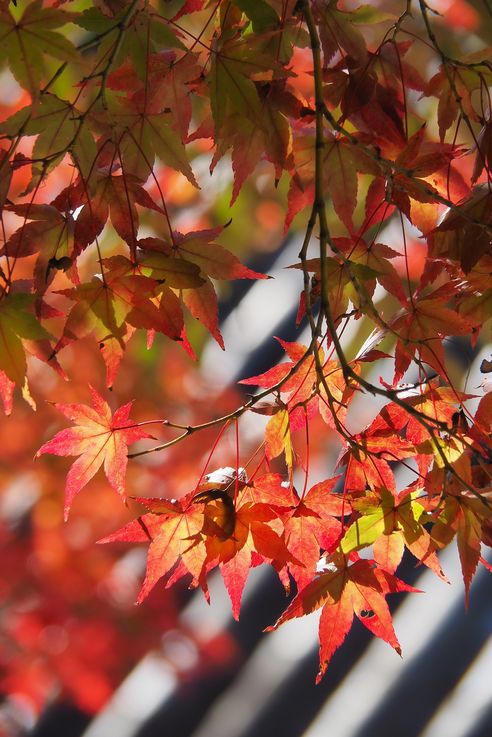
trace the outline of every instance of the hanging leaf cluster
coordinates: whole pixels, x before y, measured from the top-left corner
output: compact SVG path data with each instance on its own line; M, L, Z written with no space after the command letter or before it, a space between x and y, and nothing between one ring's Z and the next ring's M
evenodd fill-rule
M0 2L0 56L18 102L6 104L0 124L0 207L3 221L0 254L0 395L9 416L17 389L29 403L48 397L73 425L40 438L38 455L78 456L66 476L65 513L102 466L109 483L134 512L134 518L99 541L148 544L147 567L138 603L155 587L170 587L182 579L208 596L207 575L218 567L239 618L242 592L251 567L272 565L292 600L275 625L320 609L320 679L355 618L400 653L386 597L415 590L395 575L405 553L446 581L438 553L456 540L467 594L484 550L492 541L492 405L486 379L470 389L453 364L452 347L458 344L483 356L482 374L490 373L490 319L492 315L492 136L489 90L492 84L491 49L480 44L471 52L459 32L422 0L360 4L338 0L216 0L53 2ZM297 322L306 337L294 343L278 338L286 359L239 384L252 393L201 418L178 406L177 416L133 420L131 401L112 411L107 388L125 395L125 368L142 336L150 352L157 335L165 353L177 346L194 360L203 342L197 323L226 351L219 324L219 300L229 281L269 279L244 263L248 254L234 242L235 212L245 212L266 186L283 214L284 229L300 240L299 260L289 266L299 278ZM70 381L70 354L80 343L101 355L106 389L90 389L91 403L57 400L30 372L40 362ZM142 494L125 481L128 458L178 453L193 437L203 448L187 458L195 482L177 490L164 479L156 494ZM259 451L240 439L245 417L262 422ZM206 462L202 461L213 428L219 433ZM210 471L214 452L225 462L221 471ZM217 182L222 176L229 182L226 196Z

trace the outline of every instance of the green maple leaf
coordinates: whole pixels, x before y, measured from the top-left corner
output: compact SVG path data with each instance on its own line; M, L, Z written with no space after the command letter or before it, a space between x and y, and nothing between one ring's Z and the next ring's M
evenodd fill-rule
M254 82L249 78L254 70L259 70L258 66L252 61L243 40L224 44L221 50L213 56L211 68L208 80L210 87L210 93L212 112L215 125L216 134L220 133L227 118L231 115L244 116L250 120L253 116L259 120L261 116L261 109L259 97Z
M153 167L155 155L166 165L182 173L194 186L198 186L187 158L184 146L180 138L172 128L172 119L170 115L162 113L143 117L139 114L134 116L128 128L132 132L124 140L121 147L123 162L128 171L143 173L142 180L146 180L151 172L149 164Z
M262 33L276 28L279 24L279 18L275 10L264 0L234 0L235 5L239 7L251 21L254 33Z
M242 119L246 119L265 129L263 106L255 82L281 78L289 75L281 65L274 62L262 49L260 43L262 37L231 39L225 41L212 57L211 69L207 79L210 89L210 99L217 140L223 133L223 128L229 118L234 118L235 126L240 128Z
M32 312L28 311L34 300L31 295L23 294L10 294L0 303L0 370L4 372L11 381L23 385L26 371L26 358L24 349L21 339L34 340L51 337L40 324Z
M147 60L150 53L163 49L176 48L186 50L186 48L168 24L156 14L150 13L145 8L134 15L125 33L123 40L116 62L124 60L129 55L140 78L144 80L147 74Z
M330 61L340 48L344 49L348 56L364 63L367 57L367 50L364 37L360 31L354 26L354 22L360 20L354 13L338 10L338 0L328 0L328 2L316 0L314 4L314 11L320 25L320 39L323 50L325 65Z
M340 548L344 554L375 544L383 536L400 535L404 544L418 560L436 572L438 576L445 579L436 555L436 550L429 534L423 525L426 521L423 507L418 500L419 491L408 493L402 492L397 498L384 487L377 496L368 496L359 501L353 502L353 507L361 512L361 516L350 525L341 542ZM401 559L392 560L391 573L395 570ZM402 556L403 548L399 547Z
M140 79L145 80L147 76L149 55L162 49L173 48L186 49L164 17L155 13L149 13L146 8L138 9L129 17L129 3L114 17L109 17L103 14L98 8L92 7L87 9L77 17L76 24L92 33L103 36L99 51L102 59L115 51L115 32L120 33L122 29L122 25L126 25L113 58L113 67L117 68L129 55Z
M34 99L39 96L41 83L47 76L45 54L65 62L77 62L80 54L68 39L54 29L74 20L77 14L50 7L43 7L42 0L35 0L26 4L25 10L20 17L6 10L0 10L0 43L3 59L6 59L14 76L22 87L30 92Z

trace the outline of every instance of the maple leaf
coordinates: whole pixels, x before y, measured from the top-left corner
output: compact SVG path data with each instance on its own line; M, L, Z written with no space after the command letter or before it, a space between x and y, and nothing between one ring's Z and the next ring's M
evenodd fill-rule
M340 105L343 115L356 125L362 140L369 141L381 148L390 159L396 158L396 151L405 144L406 134L403 125L405 105L405 90L402 84L405 80L405 87L421 91L425 90L425 84L417 69L405 61L404 57L413 43L388 41L380 45L377 52L369 52L367 59L353 60L349 66L343 59L325 74L328 84L326 90L327 98L335 107Z
M118 541L133 542L150 542L148 553L146 575L136 602L141 604L159 580L172 572L179 563L184 564L179 574L191 573L193 580L192 585L197 586L202 576L207 554L201 533L204 522L203 508L198 505L189 504L189 497L175 502L162 499L137 498L136 500L152 511L129 523L119 530L102 539L98 543L106 543Z
M474 424L470 431L470 435L478 440L479 443L487 440L492 429L492 395L489 391L481 399L477 408L474 419ZM481 369L484 373L486 368L488 368L487 364Z
M198 186L187 158L183 142L173 127L174 122L170 112L150 112L147 108L148 95L140 105L135 97L130 100L117 98L107 95L109 102L109 115L103 106L99 111L95 110L91 113L108 140L112 141L113 146L108 146L104 156L108 157L112 148L111 159L120 162L124 172L141 182L145 182L152 173L156 156L165 164L182 173L196 188Z
M474 183L478 180L484 168L490 178L492 163L492 125L490 121L487 121L483 127L477 139L477 151L474 169L472 174L471 181Z
M490 229L492 225L491 204L492 197L487 185L479 186L474 188L470 196L461 201L456 207L448 211L439 226L434 229L429 238L429 253L433 258L446 257L460 263L464 272L468 273L477 263L484 254L491 255L491 242Z
M233 528L219 535L215 534L207 538L207 547L209 558L218 562L223 579L231 599L233 617L239 619L241 599L248 574L252 566L264 561L271 563L279 570L284 569L288 561L301 566L300 561L288 549L281 535L273 527L278 521L278 512L268 504L250 502L250 491L246 485L238 494L234 506ZM208 504L207 512L213 519L214 511L214 504ZM223 513L221 504L219 504L219 527Z
M191 586L200 585L207 595L206 575L213 567L219 567L231 599L234 617L238 619L242 594L248 573L253 564L266 560L283 569L288 561L300 562L289 553L283 540L271 526L278 516L276 511L267 504L252 501L252 489L241 481L239 495L233 500L230 480L224 484L202 483L199 488L203 491L193 492L176 501L161 499L137 498L150 512L99 542L130 541L138 542L151 540L148 553L146 576L138 598L139 604L161 578L167 578L167 585L190 573L192 577Z
M352 263L349 259L328 256L326 260L326 291L332 313L336 324L347 314L351 300L359 311L367 311L371 302L371 296L375 288L375 280L376 272L362 263ZM311 280L310 294L312 303L316 302L321 293L320 259L315 258L308 260L305 264L306 271L315 272ZM301 295L296 321L298 325L306 312L305 297L304 290ZM302 264L293 264L288 268L302 268Z
M144 273L148 273L155 279L164 279L170 286L182 288L182 296L183 302L194 318L198 319L209 331L223 350L224 345L218 324L218 307L217 296L211 279L269 279L267 275L256 272L243 265L236 256L213 241L223 231L222 227L211 229L184 234L174 231L168 240L153 238L142 239L137 243L143 254L139 260Z
M281 91L280 86L284 84L284 80L275 80L271 82L257 83L257 87L261 102L263 124L262 129L254 122L245 123L240 131L229 132L226 126L224 132L232 142L232 164L235 177L231 201L231 205L235 200L245 179L250 175L263 156L274 164L276 180L280 179L283 170L291 165L292 161L291 150L291 131L288 118L284 110L286 102L290 108L294 104L300 107L300 103L293 96ZM225 146L218 146L217 153L223 154Z
M125 256L114 256L102 261L103 275L90 281L59 292L75 302L68 315L62 337L55 348L56 352L75 339L91 335L103 348L103 354L108 370L108 386L112 385L117 367L124 351L125 346L132 333L132 327L161 332L173 340L181 341L184 324L183 315L179 299L170 287L142 274ZM169 258L167 262L168 268L168 281L174 286L190 279L190 270L174 269L173 262L178 260Z
M418 501L421 492L405 490L396 495L383 488L375 495L368 495L353 502L351 507L362 515L351 524L340 543L340 550L346 554L374 544L374 559L391 573L395 571L401 560L403 553L403 545L407 547L417 560L432 569L440 578L447 580L443 573L436 554L436 548L429 533L423 525L427 520L424 514L424 507ZM396 541L396 537L401 537L401 543ZM386 541L389 537L393 538L392 542Z
M10 69L21 86L30 92L33 98L38 97L41 83L46 77L48 72L44 56L48 55L62 61L75 62L79 61L79 54L71 42L55 29L75 20L78 14L50 7L43 7L43 0L34 0L26 4L23 14L19 17L18 12L15 16L8 10L0 10L0 41L3 52L9 62Z
M132 16L124 35L122 44L115 61L116 66L129 55L137 72L143 81L147 72L147 56L163 48L175 48L182 49L186 48L178 37L179 31L175 31L172 25L157 13L150 13L144 7L137 7L137 11Z
M312 579L316 572L321 550L332 553L343 535L343 527L340 518L351 513L351 504L340 495L333 493L333 488L340 477L335 477L316 484L302 497L297 499L284 516L284 526L286 542L288 548L302 564L302 567L293 563L288 564L289 570L297 584L298 590L302 590Z
M492 292L490 278L490 274L492 263L492 256L484 254L467 274L466 279L463 283L462 298L459 299L458 310L459 314L469 321L473 323L474 327L479 328L488 319L491 312L491 306Z
M462 153L462 149L454 145L434 142L426 140L426 129L423 125L408 141L397 157L395 162L398 167L409 171L409 176L398 171L394 175L388 197L423 233L427 233L436 226L439 210L439 206L436 196L459 198L464 196L468 189L462 179L450 166L452 160Z
M175 33L163 15L146 12L146 8L138 3L136 8L118 0L109 0L105 3L100 0L97 4L105 11L105 4L110 6L111 10L110 17L96 7L89 7L77 17L76 22L79 26L96 35L101 36L100 41L102 58L106 58L106 54L112 54L114 67L119 67L129 56L141 81L145 79L147 64L147 57L162 48L185 48L178 37L179 32ZM120 31L121 37L116 49L114 48L115 36Z
M250 80L252 75L271 68L270 63L266 61L266 56L259 54L255 37L247 40L235 37L230 38L226 37L212 58L211 68L208 76L212 113L214 119L216 138L219 139L228 117L241 115L248 119L261 120L261 105L254 81Z
M230 35L224 34L215 48L207 78L213 121L213 128L208 124L201 126L189 139L213 136L217 148L211 166L212 172L221 157L231 148L234 174L234 184L231 203L235 200L245 179L252 171L264 153L275 163L277 177L285 166L290 144L290 125L287 118L275 104L275 93L279 82L291 73L265 52L263 36L252 34L246 37L238 37L235 33Z
M0 208L4 207L7 199L12 180L13 170L12 164L9 160L9 151L1 145L0 147Z
M287 404L293 400L302 401L311 395L312 387L316 379L316 369L312 357L306 358L308 350L306 346L298 343L284 341L277 337L276 339L285 351L287 355L291 360L280 364L259 375L240 380L238 383L249 385L257 385L266 388L270 388L286 377L293 367L306 357L296 373L282 385L282 392L288 395Z
M27 257L45 249L51 258L60 258L70 255L72 250L70 242L71 238L71 227L70 219L64 217L60 211L52 205L31 203L18 205L6 205L6 209L33 222L25 223L17 230L13 234L0 249L0 256L6 256L13 259Z
M479 88L480 84L479 76L473 71L465 67L461 68L451 64L439 70L426 85L426 94L435 96L438 100L438 108L437 112L440 140L444 141L447 131L453 124L460 112L460 105L471 120L477 120L477 115L471 100L471 94L473 90Z
M73 184L63 190L51 203L61 212L71 212L78 210L74 227L75 255L79 254L100 235L109 217L114 228L118 234L129 246L132 255L136 258L137 238L139 219L136 204L162 214L162 209L157 205L135 177L128 174L113 176L102 176L98 170L87 183L81 177Z
M399 253L383 243L375 242L367 244L363 238L359 237L356 239L338 238L332 239L337 250L344 254L353 264L362 264L375 272L375 276L377 280L386 290L400 301L405 301L404 292L401 286L401 279L393 265L391 264L391 260L399 256Z
M396 491L394 475L389 462L414 456L415 452L414 446L399 433L395 429L391 424L379 423L377 419L360 433L353 435L353 444L341 450L337 463L337 468L346 465L346 476L345 485L347 489L359 492L368 489L375 489L383 487L392 492Z
M168 111L171 116L165 118L180 136L182 142L186 142L192 113L191 98L189 94L184 93L200 75L201 69L194 54L188 50L186 55L178 57L175 51L162 51L158 53L148 55L147 62L147 70L143 83L130 63L124 63L108 77L107 88L114 90L131 93L131 100L136 109L145 111L149 114L160 114Z
M481 556L481 543L483 535L482 529L491 516L490 507L481 500L471 496L469 492L464 492L459 495L450 494L446 495L443 507L432 529L432 539L441 547L449 543L456 534L459 554L465 588L466 606L468 603L470 586Z
M279 364L263 374L241 380L237 383L258 385L267 388L271 388L284 379L297 364L301 362L294 374L282 384L280 390L284 407L288 412L288 422L280 404L275 407L274 416L266 426L267 457L275 457L281 453L283 447L291 458L289 427L295 431L304 426L307 419L317 411L331 428L335 426L334 414L343 420L354 389L348 385L338 362L333 360L325 360L323 350L318 345L318 355L322 364L323 382L319 381L314 356L307 357L307 347L301 344L286 341L276 338L292 360ZM328 400L327 389L330 395Z
M279 17L273 8L264 0L234 0L236 5L240 8L251 21L253 29L255 33L261 33L274 28L279 25Z
M180 257L176 257L171 249L163 248L164 242L159 239L151 238L139 239L138 248L145 252L151 251L150 255L146 253L140 255L139 262L140 272L147 274L160 283L165 283L174 288L184 289L201 287L205 282L205 278L201 277L199 267L195 264Z
M401 655L401 649L393 628L391 614L385 597L390 593L418 591L376 565L372 560L358 560L351 564L346 556L337 555L332 557L329 565L332 570L319 574L313 581L300 591L274 625L267 629L275 629L288 620L302 616L323 607L319 625L320 651L320 668L316 681L321 680L334 653L342 644L352 625L354 613L365 627L378 637L386 641Z
M51 93L47 92L38 99L34 99L32 104L19 110L12 116L0 124L0 133L14 139L20 135L36 135L36 140L32 149L32 178L24 194L31 192L62 160L69 151L83 178L89 178L97 156L96 145L92 134L82 115L75 106Z
M286 508L294 506L298 503L298 496L290 483L285 481L284 477L280 474L276 473L268 473L257 477L246 486L243 490L243 499L254 504L268 504L274 509L281 509L283 514Z
M33 304L34 299L31 295L20 293L16 294L9 294L0 301L0 369L10 381L23 386L26 372L26 356L23 341L29 340L45 339L51 337L36 319L33 313L28 310Z
M472 326L470 322L453 310L445 306L446 289L422 296L409 302L407 308L399 312L389 323L391 330L398 335L395 354L395 372L394 383L400 382L412 359L417 351L421 359L430 365L439 374L445 376L445 361L442 340L447 335L466 335L470 333Z
M376 164L356 146L346 139L327 133L323 151L323 165L322 172L324 189L331 195L335 211L349 232L353 232L353 216L357 202L358 184L358 173L366 173L377 174L379 170ZM312 204L314 197L315 159L315 136L310 132L305 135L297 135L294 144L295 173L291 180L288 198L288 208L285 224L286 230L298 212L305 207Z
M112 487L124 498L125 494L125 476L127 464L127 446L137 440L153 437L130 420L129 415L133 402L123 405L112 414L109 406L94 388L90 387L91 393L92 407L82 404L55 404L56 408L76 425L60 431L37 451L36 457L49 453L62 456L73 455L80 455L71 467L67 476L65 490L65 518L67 518L74 497L92 478L103 464L106 476Z
M279 409L269 420L265 429L265 454L268 461L279 456L284 451L286 460L287 468L291 469L293 462L293 453L289 423L289 412L285 409Z
M224 342L219 327L218 300L213 284L207 276L204 284L197 288L191 289L184 289L182 293L183 302L193 317L198 320L204 325L221 348L225 349Z
M314 4L314 10L319 24L321 45L323 49L325 66L327 65L336 53L342 48L355 60L363 62L367 59L367 49L363 35L354 25L357 16L353 13L343 11L338 9L338 0L331 0L327 3L320 0L316 0Z
M223 230L223 226L213 229L198 231L194 231L184 234L174 231L169 239L149 238L141 239L138 243L139 248L147 252L151 252L151 256L144 255L141 261L142 265L149 267L160 276L159 271L163 271L162 278L168 279L166 272L166 265L171 263L170 257L182 259L182 267L198 267L203 275L216 279L224 280L237 279L269 279L267 275L256 272L243 265L235 255L213 241ZM203 283L203 279L198 281L176 284L172 286L190 287L199 286ZM180 263L175 260L175 264Z
M75 282L79 281L74 261L74 221L70 213L62 213L52 205L44 205L31 203L26 205L7 205L6 209L25 219L23 225L15 231L0 249L0 255L13 259L28 257L34 254L38 254L34 268L34 287L38 312L42 310L41 298L57 272L63 270Z
M446 386L437 386L437 379L425 384L400 390L399 394L400 402L409 407L408 413L401 404L390 403L383 408L372 424L373 429L384 432L385 426L388 432L399 434L404 433L405 438L411 443L418 446L430 438L429 431L420 421L418 416L412 416L411 408L417 410L423 418L431 425L444 422L448 427L453 427L455 417L460 402L464 402L473 396L465 394Z
M168 12L166 8L163 9L164 17L170 17L170 19L174 21L178 20L182 16L202 10L206 0L184 0L184 3L178 2L178 10L176 10L176 6L170 8Z
M218 244L213 240L223 231L223 227L213 229L193 232L185 234L175 233L172 251L189 261L198 265L203 273L212 278L221 279L269 279L267 275L256 272L243 265L236 256Z

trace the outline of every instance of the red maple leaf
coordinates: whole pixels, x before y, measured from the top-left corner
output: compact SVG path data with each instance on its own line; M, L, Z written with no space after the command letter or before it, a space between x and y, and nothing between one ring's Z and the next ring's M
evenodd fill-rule
M198 493L194 491L177 501L147 498L136 499L151 511L100 541L104 543L117 541L132 542L150 542L146 574L137 602L141 603L162 577L168 587L187 574L192 574L191 587L200 586L208 597L206 576L215 566L219 567L232 602L233 616L238 619L242 593L250 568L264 561L269 562L280 570L289 562L300 564L289 552L281 536L273 528L280 515L271 505L254 501L257 490L244 485L234 500L230 484L223 488L219 485L203 483Z
M55 404L56 408L76 424L61 431L37 451L36 458L47 452L62 456L79 455L67 474L65 490L65 518L67 518L73 498L90 481L104 462L104 470L107 478L115 490L124 497L125 493L125 476L127 464L127 445L141 439L153 437L129 419L132 402L127 403L115 411L113 416L109 406L94 388L90 387L92 398L92 407L81 404Z
M350 513L350 505L341 495L332 493L333 488L339 477L333 477L315 485L289 509L289 515L284 524L287 548L304 564L300 566L289 562L289 570L300 590L311 581L316 571L321 549L332 552L344 533L342 523L338 518Z
M319 627L320 647L320 668L317 678L317 683L321 680L334 653L342 644L352 625L354 613L364 625L374 634L387 642L401 655L401 649L393 628L391 614L385 597L391 593L406 591L418 591L376 565L374 561L360 559L351 564L348 557L337 555L333 559L329 570L321 574L303 589L298 594L273 626L267 629L274 629L284 622L310 613L323 606Z

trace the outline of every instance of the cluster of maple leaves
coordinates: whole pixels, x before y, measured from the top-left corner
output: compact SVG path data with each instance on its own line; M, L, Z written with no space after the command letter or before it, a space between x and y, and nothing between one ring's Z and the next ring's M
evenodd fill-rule
M159 332L195 357L186 329L197 319L224 349L218 321L217 281L268 278L242 264L228 243L228 222L201 222L177 231L165 173L173 170L191 187L199 187L193 161L211 149L210 172L225 158L232 164L231 207L259 169L284 188L285 230L305 225L306 234L297 268L304 277L297 318L311 326L310 344L280 342L288 360L241 383L262 388L230 413L196 425L165 420L133 421L129 402L113 412L103 396L91 387L92 404L59 403L55 406L74 424L43 443L38 452L77 457L66 478L65 511L102 466L116 493L133 498L146 511L103 541L148 542L147 571L138 602L156 585L169 587L182 578L207 593L207 575L219 567L238 618L242 593L250 568L266 562L275 568L287 592L294 581L298 593L275 625L320 608L320 679L357 616L369 630L399 651L386 598L391 593L414 590L394 575L406 549L444 580L437 553L456 538L467 593L485 545L492 543L491 468L492 395L484 393L473 413L470 394L454 385L444 345L450 335L484 342L491 312L491 205L492 127L490 119L491 53L487 48L452 57L434 31L435 20L426 1L358 4L332 0L214 0L54 2L0 2L0 50L19 89L21 103L0 121L0 204L4 237L0 252L0 392L6 414L11 414L15 386L33 403L26 373L32 355L66 378L63 357L68 347L88 338L99 349L106 367L106 387L116 386L129 341L143 329L149 350ZM267 416L259 466L252 472L237 446L234 464L218 475L197 466L195 489L177 499L140 497L124 486L129 444L140 442L135 456L150 452L148 425L179 431L162 449L205 429L237 427L246 411ZM341 446L336 469L308 489L309 463L299 448L313 426ZM367 427L356 427L350 405L374 394L386 402ZM340 339L363 323L366 344L344 347ZM412 268L413 253L425 246L425 259L419 271ZM413 480L400 489L396 470L412 470ZM59 169L64 175L53 197L45 198ZM298 492L297 472L304 465L304 488ZM373 381L374 370L387 378Z

